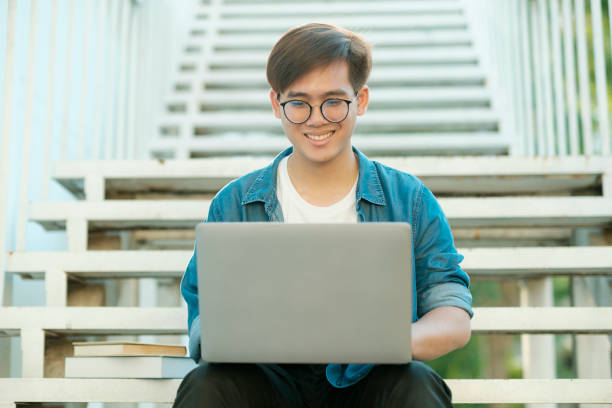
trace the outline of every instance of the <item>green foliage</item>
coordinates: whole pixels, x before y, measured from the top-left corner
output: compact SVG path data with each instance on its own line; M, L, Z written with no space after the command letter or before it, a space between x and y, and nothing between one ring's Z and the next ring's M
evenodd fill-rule
M485 365L483 359L485 357L481 351L483 348L483 339L479 336L473 336L467 346L462 349L455 351L437 359L426 363L444 378L482 378L482 372Z

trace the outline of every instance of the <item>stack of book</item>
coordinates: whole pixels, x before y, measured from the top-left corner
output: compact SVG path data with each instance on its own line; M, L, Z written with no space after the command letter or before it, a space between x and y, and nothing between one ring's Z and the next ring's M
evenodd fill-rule
M191 358L186 357L186 350L185 346L122 342L74 342L74 356L65 358L65 376L69 378L182 378L197 365Z

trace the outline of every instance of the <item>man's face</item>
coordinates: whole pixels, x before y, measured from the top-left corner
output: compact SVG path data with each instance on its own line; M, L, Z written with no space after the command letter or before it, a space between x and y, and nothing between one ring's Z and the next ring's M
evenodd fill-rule
M369 91L367 86L362 87L357 98L349 81L349 70L346 61L340 61L312 71L301 77L293 83L278 97L275 91L270 91L270 97L275 116L280 119L285 133L294 147L294 155L313 164L327 164L351 149L350 139L354 130L357 115L363 115L366 110L369 98ZM353 101L348 105L348 114L343 121L336 123L328 121L322 114L319 105L331 98ZM313 106L310 116L305 122L298 124L293 123L287 119L280 104L291 100L297 100L307 102Z

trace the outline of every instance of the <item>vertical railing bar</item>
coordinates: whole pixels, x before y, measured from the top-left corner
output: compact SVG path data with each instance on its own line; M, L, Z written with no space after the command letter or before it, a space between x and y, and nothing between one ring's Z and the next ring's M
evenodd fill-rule
M510 34L511 60L513 72L513 79L516 84L521 84L524 79L521 71L520 34L519 25L519 2L510 2L510 16L511 20L509 25L510 29ZM515 142L513 156L523 156L525 152L524 138L525 134L525 118L521 101L523 100L523 88L520 86L513 86L513 109L515 113L515 118L516 122L514 136Z
M520 115L518 115L517 94L516 87L512 86L511 83L516 83L518 72L514 69L517 61L514 57L514 52L516 44L516 35L513 29L515 25L513 10L515 3L513 2L502 2L505 6L506 19L505 28L507 36L505 40L506 67L510 84L508 94L510 98L509 102L512 113L511 127L512 147L511 154L515 156L517 155L517 147L518 139L520 140L519 132L520 126Z
M136 131L137 141L137 149L136 158L140 159L144 158L148 158L148 143L144 136L145 134L152 138L154 128L151 127L150 123L155 122L152 107L152 101L158 94L153 92L150 87L150 84L159 84L159 82L152 81L152 70L147 68L153 65L151 47L146 46L146 44L156 44L153 38L152 7L143 7L140 12L141 14L141 19L138 48L140 55L138 67L138 89L139 87L138 97L136 101L138 110ZM149 120L144 119L149 117Z
M150 116L155 119L150 121L150 127L147 123L147 127L151 132L151 137L158 141L162 135L161 128L162 124L158 115L154 116ZM161 20L161 7L153 9L150 25L155 26L159 25ZM151 73L152 79L152 83L161 83L165 82L162 74L162 70L157 70ZM163 95L161 100L165 100L166 95L171 94L175 84L171 78ZM154 43L158 43L163 46L164 37L160 36L159 32L154 32L152 35ZM153 152L152 143L148 142L147 145L147 158L151 158L154 157ZM153 112L152 109L148 109L147 113ZM154 111L156 113L160 112L162 108L158 111ZM156 97L160 96L158 93Z
M162 41L165 50L166 49L171 50L171 46L170 41L172 37L172 35L166 35L168 36L163 36ZM161 125L162 125L161 121L159 121L157 127L156 134L159 136L157 137L161 136ZM163 19L163 14L158 14L158 23L160 24ZM167 61L166 63L166 67L171 66L173 61ZM163 111L164 115L166 113L166 109L164 107ZM174 87L176 83L174 81L172 84L173 88ZM161 71L159 75L161 78L162 74Z
M140 59L138 54L137 43L139 35L139 20L141 17L140 9L139 11L134 4L131 8L130 19L130 43L129 62L130 76L128 106L128 111L127 142L128 140L127 155L127 159L135 159L136 147L136 122L135 118L136 110L136 99L137 69Z
M30 5L29 35L28 44L28 54L26 80L26 95L24 115L24 126L22 139L21 176L21 181L18 187L19 193L19 204L17 210L17 232L16 247L17 251L24 251L26 245L27 211L29 195L30 191L29 186L31 153L33 97L34 97L35 74L36 58L36 42L38 11L38 0L31 0Z
M584 155L591 156L593 153L592 136L591 109L589 71L586 30L585 23L585 4L584 0L576 0L575 4L576 10L577 49L578 57L579 79L580 102L582 125L582 134L584 150Z
M126 32L128 31L129 17L129 2L120 1L120 20L119 37L117 43L120 51L119 67L119 82L117 108L116 139L115 152L115 159L123 159L125 155L125 141L126 133L125 129L126 109L126 77L128 64L126 63L127 59Z
M563 61L561 55L561 38L558 0L550 0L551 4L551 34L553 49L553 63L552 61L554 85L553 88L555 99L555 111L558 154L561 156L567 156L567 141L565 119L565 107L563 83L563 76L562 67Z
M135 110L134 117L134 144L135 148L134 159L141 159L145 157L144 153L146 149L144 135L152 135L146 131L144 118L146 117L145 112L148 106L147 100L151 98L152 92L148 88L149 70L145 69L148 65L150 55L150 51L147 46L148 42L148 31L150 11L146 6L140 6L138 13L138 26L136 44L136 51L137 64L135 68L136 86L136 93L133 101ZM149 115L150 120L153 118Z
M504 59L505 55L504 51L500 45L503 44L504 23L496 6L493 2L489 2L490 5L489 12L495 25L490 26L494 40L493 45L495 52L495 65L497 79L496 82L496 90L501 94L500 102L501 112L500 133L507 141L512 133L509 127L511 120L509 119L508 92L508 88L505 83L507 79L506 70L506 64Z
M609 31L610 51L611 56L612 54L612 5L610 1L608 1L608 25ZM612 149L612 146L610 146L610 141L608 141L608 149Z
M67 157L69 125L71 108L70 107L71 102L70 100L72 77L71 73L72 63L71 59L72 49L72 36L75 4L75 0L69 0L68 5L68 21L66 61L65 86L63 90L64 94L64 103L63 122L60 147L61 149L60 156L63 161Z
M540 11L539 15L540 21L540 34L542 62L542 73L544 78L543 91L543 101L545 121L546 156L555 156L554 135L553 109L551 97L552 91L550 51L549 26L547 0L538 0Z
M120 0L108 0L109 4L108 23L110 27L108 34L109 38L107 42L108 43L107 58L108 79L106 89L107 93L105 103L106 116L105 125L105 159L110 160L113 156L113 140L116 144L115 126L114 126L116 107L114 96L117 85L116 65L117 59L117 52L116 48L117 40L116 36L117 28L117 22L119 18Z
M525 152L527 157L534 157L534 151L535 139L533 109L534 108L533 101L532 79L531 60L530 33L530 25L528 19L529 0L519 0L519 7L520 19L521 29L520 27L522 47L521 49L522 53L523 91L525 117L526 133L527 140Z
M510 42L511 46L510 63L512 67L513 79L518 84L522 83L520 44L519 19L518 9L519 5L516 1L510 3L510 12L511 20L509 24L511 40ZM522 111L522 93L523 89L519 86L513 86L513 109L515 113L515 133L514 137L516 141L515 146L516 151L513 155L517 156L524 156L525 152L524 139L524 134L525 118Z
M41 200L44 202L48 200L48 192L52 180L50 176L51 170L52 143L53 139L53 128L55 109L54 99L55 93L55 63L56 41L58 13L58 0L53 0L52 6L52 14L50 26L49 43L49 60L47 82L48 90L47 94L45 136L43 155L42 173Z
M90 2L83 2L84 25L82 27L82 49L81 47L82 57L81 88L81 92L79 104L80 105L79 120L79 125L77 133L77 158L82 161L85 157L85 139L91 137L89 132L86 131L89 101L88 97L90 85L88 84L89 80L89 63L90 59L89 46L90 32L91 26L90 22L92 15L93 8Z
M499 47L501 51L502 70L501 75L503 81L502 86L504 90L504 96L506 109L504 110L505 120L504 127L505 135L510 139L512 144L515 142L516 134L516 112L513 105L514 99L513 90L510 83L515 80L510 69L511 65L510 49L513 38L510 34L510 25L508 24L509 8L510 2L500 1L497 7L498 22L500 29Z
M535 1L531 1L531 7L530 18L532 39L533 43L533 70L535 82L535 109L537 132L537 141L535 150L536 156L540 157L544 155L545 150L544 131L545 124L543 106L543 97L542 82L540 79L542 75L542 68L540 59L542 54L540 46L540 33L538 24L539 8Z
M501 112L502 110L500 106L501 94L499 91L499 86L498 82L499 78L497 62L498 64L497 58L495 58L495 49L492 43L494 42L495 34L492 29L490 24L485 25L487 44L486 51L488 55L490 55L489 63L490 71L490 84L493 96L496 111ZM486 21L490 21L491 16L490 11L490 1L482 5L483 9L483 14Z
M566 74L566 85L568 108L568 121L570 148L570 152L571 156L575 156L579 155L579 146L577 112L575 59L574 52L574 40L572 10L571 0L563 0L564 39L564 54Z
M505 103L505 99L503 93L503 88L501 85L502 78L500 76L500 51L498 46L499 42L499 31L493 27L497 27L496 19L499 15L494 10L491 2L487 2L487 11L489 14L489 21L495 21L494 24L489 26L489 37L494 40L488 43L493 55L492 60L493 71L495 72L495 92L500 94L499 102L500 111L504 113ZM502 118L502 127L504 122Z
M610 155L610 140L608 110L608 101L606 80L604 47L602 21L602 13L600 0L591 0L592 33L593 37L594 59L596 91L598 110L599 132L601 144L601 154L606 155Z
M147 101L146 108L142 114L149 115L150 120L143 120L143 138L146 150L145 153L145 159L153 158L152 140L157 140L161 137L159 115L156 114L161 110L154 109L152 101ZM163 95L156 90L155 94L152 94L152 90L148 87L148 84L158 84L167 82L161 80L162 74L160 69L155 72L148 72L145 88L147 88L147 96L153 96L162 100L166 100L165 98L174 86L170 80L165 86ZM160 8L151 9L148 24L149 33L147 41L155 41L152 43L161 43L162 39L158 33L151 28L156 26L159 20ZM150 62L154 60L151 51L149 53Z
M159 114L160 109L157 104L153 104L153 98L147 98L147 110L143 113L153 120L143 120L144 130L145 128L144 136L146 151L146 159L152 158L151 138L159 138L160 134L159 129ZM164 92L160 94L158 90L154 95L155 99L160 98L164 98L169 92L173 85L172 84L166 85L167 78L163 78L161 70L147 70L148 74L147 76L148 80L146 87L151 97L152 90L147 84L164 84ZM151 10L151 15L148 24L150 33L148 37L150 41L155 41L152 43L160 43L161 39L158 30L153 29L160 20L161 11L161 7ZM150 62L156 61L153 53L149 51Z
M125 35L123 42L126 50L125 55L126 56L124 64L125 74L125 86L126 90L125 95L125 111L124 136L123 140L124 148L124 159L130 159L130 146L132 141L130 132L131 122L131 108L132 74L132 64L134 63L132 51L132 40L134 17L134 4L129 3L127 7L128 8L127 21Z
M97 91L94 106L95 106L92 130L92 157L99 160L101 155L102 119L102 110L104 105L105 85L103 79L103 72L102 68L105 64L106 60L104 50L105 50L104 43L105 38L108 34L105 29L108 16L108 9L110 5L105 1L98 1L96 34L97 32L96 58L95 87Z
M1 147L0 152L1 155L0 170L0 306L4 305L6 259L7 243L8 208L9 200L9 154L11 147L13 95L16 31L16 16L17 0L8 0L6 36L6 49L3 93L2 116L2 132L0 132Z

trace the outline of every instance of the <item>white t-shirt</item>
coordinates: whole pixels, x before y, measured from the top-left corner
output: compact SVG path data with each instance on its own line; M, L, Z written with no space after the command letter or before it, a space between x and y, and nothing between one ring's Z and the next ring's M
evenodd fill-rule
M287 166L288 156L280 161L277 173L277 197L281 206L285 223L357 223L356 200L356 191L357 179L347 195L339 201L329 206L316 206L309 203L302 198L297 191L292 183L288 173Z

